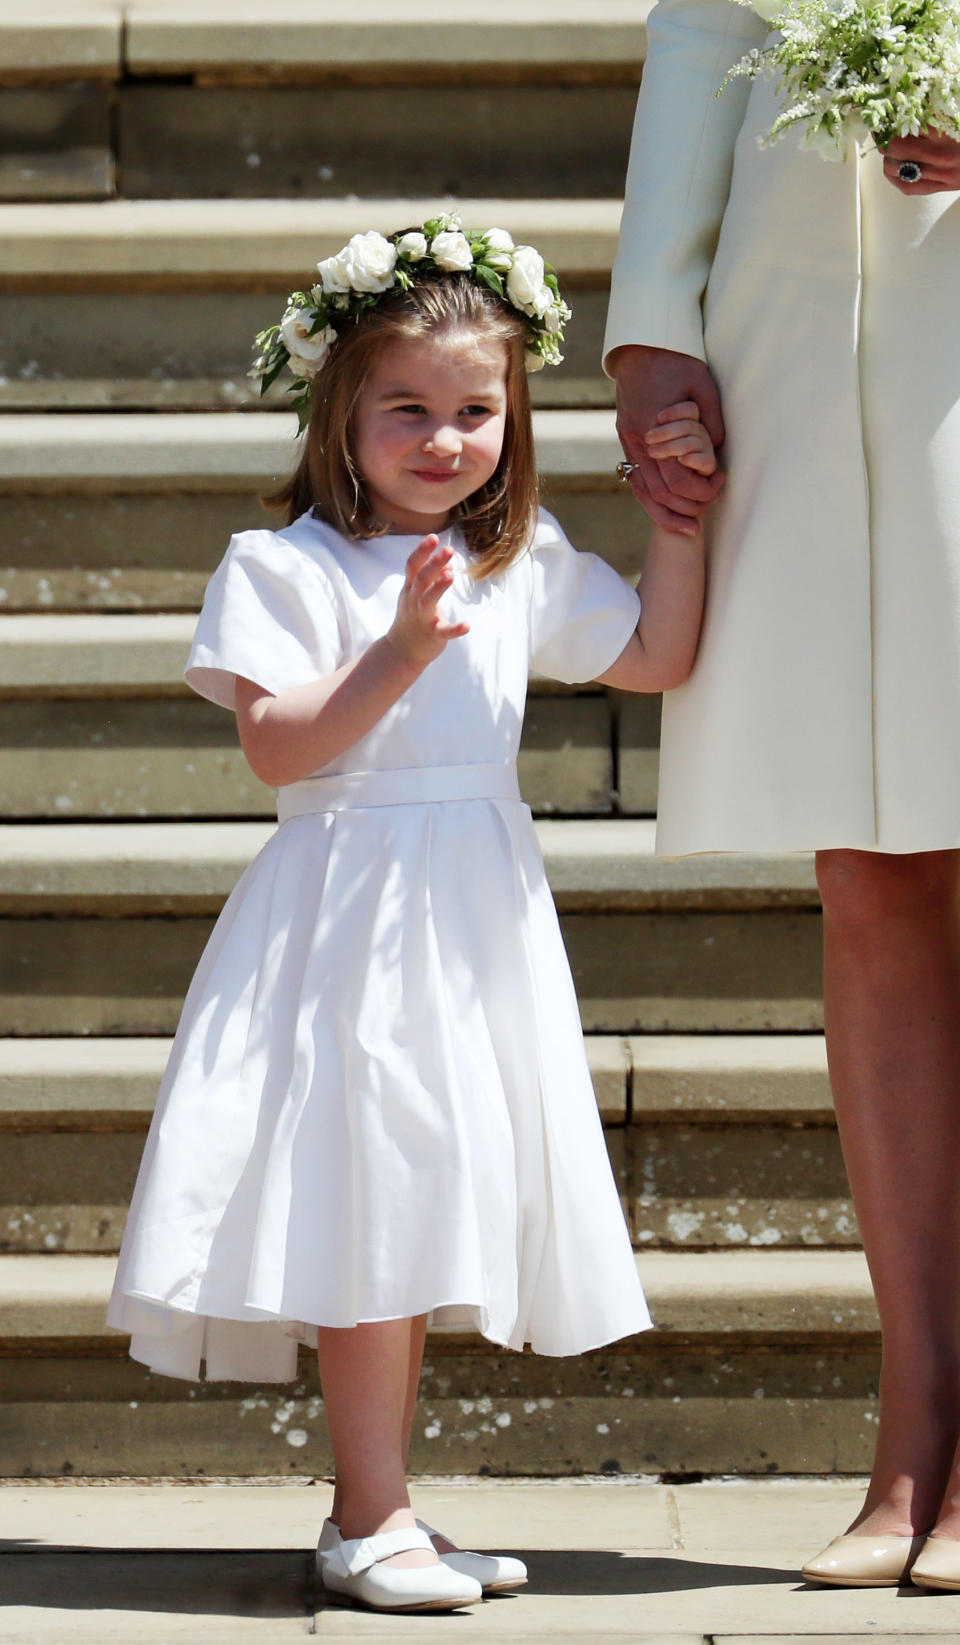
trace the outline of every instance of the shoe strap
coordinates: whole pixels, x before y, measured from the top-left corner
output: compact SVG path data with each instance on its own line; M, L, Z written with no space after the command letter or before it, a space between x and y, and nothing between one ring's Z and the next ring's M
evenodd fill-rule
M394 1555L408 1551L424 1551L435 1552L428 1536L421 1530L411 1527L406 1527L373 1535L368 1538L343 1540L333 1556L348 1575L357 1575L381 1561Z

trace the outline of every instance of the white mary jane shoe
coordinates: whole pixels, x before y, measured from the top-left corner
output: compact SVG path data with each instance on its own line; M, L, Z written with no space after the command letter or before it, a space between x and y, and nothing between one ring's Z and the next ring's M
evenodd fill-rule
M452 1569L478 1582L484 1592L496 1592L521 1586L527 1583L528 1577L526 1566L519 1559L509 1556L485 1554L458 1549L438 1556ZM442 1534L417 1518L417 1527L431 1539Z
M479 1581L452 1569L441 1559L436 1565L414 1568L398 1568L380 1563L396 1554L412 1550L435 1551L429 1537L419 1529L403 1528L363 1538L343 1540L331 1522L327 1521L321 1534L321 1545L326 1540L328 1545L317 1549L317 1567L325 1588L380 1611L398 1612L454 1609L479 1602L483 1597ZM336 1532L336 1546L328 1546L332 1539L330 1532Z

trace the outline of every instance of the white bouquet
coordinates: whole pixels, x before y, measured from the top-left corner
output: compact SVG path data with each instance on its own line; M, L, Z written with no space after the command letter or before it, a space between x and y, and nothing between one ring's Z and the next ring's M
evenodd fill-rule
M772 23L777 32L769 45L749 52L732 70L728 78L777 76L786 106L762 141L764 147L798 124L803 127L802 146L819 148L826 158L839 158L849 140L872 141L882 150L896 137L916 136L929 130L960 139L960 5L957 0L738 0Z

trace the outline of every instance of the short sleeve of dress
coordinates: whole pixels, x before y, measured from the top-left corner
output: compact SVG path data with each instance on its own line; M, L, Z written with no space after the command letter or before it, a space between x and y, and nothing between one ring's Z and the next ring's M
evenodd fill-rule
M335 589L321 566L281 536L270 531L251 531L234 536L226 555L208 584L185 673L186 682L199 694L224 707L234 709L236 676L244 676L274 694L333 672L344 660Z
M532 546L531 643L531 667L544 675L570 684L594 679L608 669L625 648L640 616L640 599L613 568L596 555L575 550L552 517L542 510Z

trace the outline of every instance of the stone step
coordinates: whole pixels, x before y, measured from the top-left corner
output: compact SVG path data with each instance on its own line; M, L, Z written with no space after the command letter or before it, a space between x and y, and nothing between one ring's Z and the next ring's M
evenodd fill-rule
M170 1047L169 1038L139 1040L0 1040L0 1133L4 1134L0 1163L0 1252L112 1253L117 1251L147 1129ZM601 1116L606 1127L622 1129L627 1123L629 1052L625 1042L615 1037L594 1037L587 1045Z
M5 610L195 610L232 532L272 523L256 499L292 469L296 455L294 420L286 413L259 412L237 417L228 413L30 416L0 415L0 483L5 531L0 557L0 602ZM642 566L647 536L645 516L614 474L620 454L611 411L540 410L534 419L545 504L555 510L576 545L600 552L625 575L635 578Z
M832 1126L834 1122L823 1039L818 1035L701 1035L587 1036L586 1046L601 1116L606 1126L706 1125L710 1124ZM121 1039L0 1039L0 1131L14 1133L145 1131L153 1110L155 1094L172 1044L167 1037Z
M0 914L114 916L216 913L248 863L274 831L271 823L183 822L173 829L159 822L157 823L0 825ZM783 856L739 854L702 855L673 859L653 855L655 825L651 820L543 820L536 825L553 894L561 910L634 913L647 911L708 912L799 910L810 913L820 908L811 856L800 852Z
M102 198L118 191L128 196L374 195L416 179L420 193L577 194L620 190L651 0L604 0L586 17L578 0L467 3L453 11L436 0L413 0L401 9L387 0L360 0L348 18L318 17L315 4L288 4L265 13L261 5L143 6L133 0L121 7L54 6L31 24L0 19L0 197L12 200Z
M825 1246L855 1246L857 1233L834 1129L822 1039L813 1036L629 1037L590 1035L585 1042L609 1149L634 1241L642 1249ZM170 1041L159 1040L10 1040L0 1043L0 1129L5 1137L0 1168L0 1251L115 1252Z
M0 625L0 818L109 818L174 816L271 817L275 810L274 795L252 775L239 749L233 717L191 693L181 678L194 627L193 615L8 615ZM540 679L532 681L522 735L519 768L523 794L537 814L612 814L617 811L652 813L655 809L659 699L629 705L599 688L577 691ZM614 785L619 764L626 806Z
M701 1254L645 1253L639 1265L659 1329L569 1361L498 1353L476 1339L434 1334L429 1342L411 1462L414 1472L567 1474L582 1472L863 1472L872 1451L876 1415L877 1325L865 1267L859 1252L752 1252ZM108 1258L48 1256L0 1258L0 1396L17 1417L0 1431L0 1473L7 1476L269 1474L323 1473L331 1466L315 1369L305 1351L297 1383L281 1388L182 1383L152 1376L125 1358L124 1339L106 1331L102 1320L113 1267Z
M259 388L247 378L253 336L277 319L287 292L307 283L318 259L338 249L351 234L375 225L387 229L421 221L434 210L450 209L450 200L379 199L373 201L110 201L97 204L0 205L0 410L252 409L260 405ZM507 200L499 198L463 201L464 222L503 226L520 242L534 242L557 268L574 307L561 368L537 374L530 383L536 404L611 404L612 388L599 369L607 294L620 214L619 199ZM279 386L263 403L283 404Z
M397 71L415 77L433 64L447 75L495 71L536 79L539 73L619 76L643 60L646 22L653 0L597 0L586 17L579 0L465 0L452 12L443 0L406 0L401 12L391 0L354 0L348 19L319 12L315 0L275 0L267 13L259 0L44 0L27 15L10 10L0 17L0 83L73 80L235 75L316 80Z
M545 820L537 824L588 1033L809 1031L820 1027L820 919L811 862L799 855L786 858L698 857L672 862L652 857L653 823L612 819L595 821ZM267 824L181 822L175 828L151 823L4 825L0 828L0 901L5 939L0 952L0 1032L21 1035L154 1035L173 1031L183 995L221 904L243 868L271 831Z

